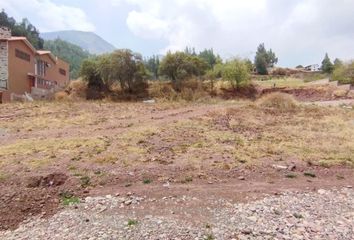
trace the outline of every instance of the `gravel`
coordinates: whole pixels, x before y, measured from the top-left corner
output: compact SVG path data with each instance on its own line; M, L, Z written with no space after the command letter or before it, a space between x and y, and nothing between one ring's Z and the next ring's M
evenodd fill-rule
M268 196L264 199L252 202L235 204L223 199L211 202L209 207L205 208L206 218L196 222L187 218L183 219L171 216L166 216L155 214L139 216L135 214L134 207L143 205L147 203L155 202L163 207L171 205L171 198L164 198L155 200L134 196L122 197L108 195L104 197L89 197L85 199L78 205L67 207L48 219L34 218L28 220L17 229L13 231L0 232L0 239L127 239L252 239L329 239L352 240L354 235L354 191L350 187L338 190L325 190L321 189L316 192L301 193L293 192L288 192L275 196ZM197 201L197 198L187 197L188 201ZM178 204L178 196L173 203ZM168 200L168 204L160 204ZM132 211L126 211L128 207Z

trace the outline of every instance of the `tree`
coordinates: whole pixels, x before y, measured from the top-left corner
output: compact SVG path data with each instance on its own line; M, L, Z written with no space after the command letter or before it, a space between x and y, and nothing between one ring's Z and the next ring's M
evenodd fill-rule
M337 57L334 61L334 69L335 69L343 65L343 62L338 58Z
M90 52L85 51L80 47L78 46L62 40L58 39L54 40L44 41L44 49L51 51L53 54L64 60L70 64L70 79L74 79L78 78L80 70L80 66L82 65L83 61L92 56L88 53Z
M227 62L223 68L222 73L222 75L223 79L228 80L234 88L238 88L243 85L247 84L249 80L249 76L250 72L245 60L235 59L234 60Z
M268 74L268 68L273 67L278 61L278 59L275 54L271 48L268 52L266 49L264 43L263 43L258 46L255 59L255 66L258 74L264 75Z
M222 61L219 55L215 55L213 49L206 49L201 52L200 52L198 56L205 61L208 65L208 69L213 69L213 67L217 64L222 62Z
M166 56L162 60L160 64L160 73L166 76L171 79L174 86L178 90L180 90L182 81L189 77L194 76L200 76L204 75L207 68L207 63L203 60L196 56L190 55L184 52L178 52L174 53L168 52Z
M34 26L25 18L19 23L17 23L15 19L11 17L8 16L4 10L3 9L0 13L0 26L4 26L10 29L12 33L13 36L22 36L26 37L33 46L37 49L41 49L43 48L44 40L40 37L39 32L35 26Z
M160 60L158 56L153 55L153 56L144 61L144 64L146 68L152 76L153 79L157 80L159 77L159 70Z
M326 52L324 59L323 59L321 68L324 73L328 73L329 74L333 72L334 66L331 61L327 53Z
M334 70L332 76L332 80L338 81L339 82L343 84L354 84L354 61L351 62L343 64L345 63L340 64L342 65L337 65Z
M100 90L110 90L115 83L118 83L124 92L137 93L145 89L147 86L145 81L146 77L146 70L143 63L141 55L137 53L133 53L130 49L120 49L122 50L117 50L110 54L103 55L93 58L84 61L81 68L80 74L85 81L87 81L89 86L100 87Z
M211 91L214 91L214 83L217 79L222 77L222 74L224 66L221 62L217 64L212 68L214 69L210 69L206 72L206 76L208 80L209 78L211 85Z
M88 83L88 88L93 88L97 89L102 90L104 85L102 78L99 71L99 66L98 62L100 58L96 57L95 58L85 59L82 64L80 70L80 75L83 79L85 81Z
M146 72L141 55L137 53L133 53L130 49L122 49L121 50L117 50L110 54L107 54L100 57L99 66L99 70L103 80L109 88L114 82L118 82L122 90L130 93L134 93L140 90L139 88L144 85L145 87L144 81L147 75Z
M300 65L296 66L296 69L300 69L304 68L303 65Z

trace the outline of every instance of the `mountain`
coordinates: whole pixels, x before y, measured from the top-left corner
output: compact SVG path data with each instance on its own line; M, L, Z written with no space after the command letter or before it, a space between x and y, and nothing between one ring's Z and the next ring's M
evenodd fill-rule
M53 32L41 33L40 36L45 40L54 40L58 38L60 39L79 46L83 49L86 50L92 54L99 54L108 53L114 51L116 48L111 44L106 41L96 34L92 32L75 31L73 30L71 31L63 31Z

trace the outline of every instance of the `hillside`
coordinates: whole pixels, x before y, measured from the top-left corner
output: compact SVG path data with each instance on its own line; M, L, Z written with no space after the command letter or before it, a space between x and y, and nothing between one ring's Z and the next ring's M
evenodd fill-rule
M51 51L53 54L64 60L70 64L70 77L71 79L75 79L79 76L79 72L82 62L89 57L90 57L90 53L88 51L84 50L80 47L71 43L64 41L60 39L56 39L54 40L49 40L44 42L44 49Z
M106 41L96 34L92 32L74 31L59 31L57 32L53 32L41 33L41 37L45 40L54 40L58 38L79 46L85 50L89 51L92 54L101 54L111 52L116 48L111 44Z

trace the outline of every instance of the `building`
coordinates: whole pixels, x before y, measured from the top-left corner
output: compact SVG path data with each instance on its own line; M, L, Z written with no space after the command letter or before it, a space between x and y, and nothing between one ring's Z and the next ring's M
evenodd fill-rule
M320 71L320 66L317 64L311 64L313 65L309 65L305 67L304 68L305 71L317 72Z
M25 37L13 37L8 29L4 27L0 27L0 103L12 101L16 98L29 94L34 98L43 98L58 89L65 87L69 82L69 64L62 60L56 57L50 51L37 51Z

